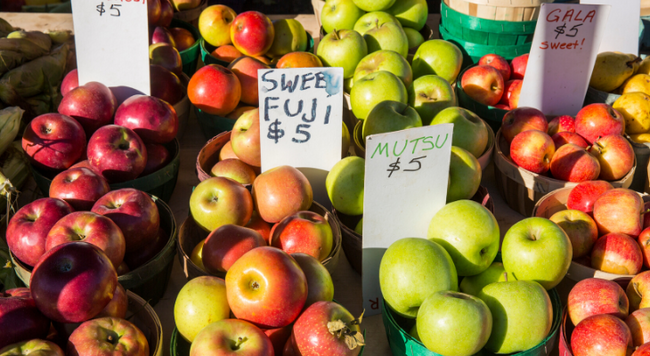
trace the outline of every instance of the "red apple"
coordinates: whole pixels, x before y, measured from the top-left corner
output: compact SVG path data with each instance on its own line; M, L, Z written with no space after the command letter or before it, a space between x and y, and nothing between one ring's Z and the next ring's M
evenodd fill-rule
M161 6L161 12L160 17L157 23L158 26L167 27L169 27L172 21L174 13L174 9L172 5L169 1L170 0L160 0Z
M494 106L495 108L508 111L510 110L510 107L508 105L504 104L498 104Z
M276 328L288 325L296 319L302 310L308 294L306 277L295 260L285 252L276 248L264 246L253 249L242 256L233 264L226 275L226 287L228 303L234 315L239 319L249 321L263 328Z
M100 128L93 134L88 143L87 155L89 163L95 172L99 173L111 183L127 181L137 178L142 172L146 165L147 154L145 145L141 138L132 130L128 128L116 125L108 125Z
M87 159L80 161L71 166L69 169L78 168L86 168L96 173L90 165Z
M159 26L155 26L151 39L151 44L160 43L165 43L173 46L176 47L176 45L173 37L169 30L167 28ZM163 0L161 1L165 1L167 0Z
M233 158L234 159L238 159L238 158L234 153L232 147L231 141L229 139L224 145L221 149L219 153L219 160L224 160Z
M279 356L283 356L283 350L285 345L287 341L291 335L292 329L292 325L288 325L282 328L266 329L261 329L269 338L273 346L274 351L274 355Z
M509 81L511 73L511 69L509 64L505 58L499 55L495 54L486 54L479 59L478 65L486 65L491 66L498 70L501 74L504 82Z
M511 62L511 79L523 79L525 74L528 60L530 54L526 54L513 58Z
M253 211L251 218L245 226L254 230L261 234L265 241L270 245L270 238L271 226L267 222L262 219L257 211Z
M245 56L234 60L228 67L238 78L241 85L242 92L241 95L241 102L255 106L259 105L258 86L258 70L271 68L269 66L252 57Z
M166 43L154 43L149 46L149 58L151 64L160 65L166 68L179 76L182 75L182 60L179 52L173 45Z
M193 342L190 351L189 356L234 356L238 355L247 356L267 356L274 355L274 351L272 342L264 332L254 325L244 320L230 319L222 319L203 328L196 336Z
M145 176L157 171L167 165L171 159L169 151L163 145L159 144L146 144L147 162L141 176Z
M224 177L232 179L242 184L247 185L252 184L256 176L255 172L251 166L238 159L227 159L218 162L213 166L210 172L211 175L217 177Z
M225 45L218 47L213 51L212 51L211 55L220 60L225 62L230 63L236 59L244 55L232 45Z
M497 104L501 98L504 92L504 82L503 78L498 70L490 66L484 65L480 65L467 69L464 73L461 79L461 86L467 95L476 101L482 104L492 106Z
M643 260L645 268L650 268L650 228L645 228L641 233L638 238L638 242L640 246L641 250L643 254ZM650 214L645 214L646 216Z
M63 243L45 253L34 268L31 276L30 283L33 298L40 311L54 321L65 323L73 323L85 321L97 315L111 300L117 284L117 275L111 262L99 248L91 244L80 241Z
M74 209L79 211L90 210L96 201L108 192L110 188L105 178L90 169L78 167L80 168L70 168L60 173L54 177L50 186L49 193L50 197L64 200L70 204Z
M623 178L633 168L635 161L635 157L634 150L630 143L622 135L614 134L598 138L593 144L589 151L593 155L597 158L601 166L600 179L609 180L617 180Z
M93 212L110 218L121 230L125 238L127 254L136 251L153 242L158 234L160 223L160 218L158 208L152 199L144 192L129 187L109 192L97 201L91 210Z
M624 320L629 327L632 334L633 341L633 345L636 347L650 342L650 308L643 308L645 309L640 309L633 312Z
M319 301L332 301L334 294L334 288L332 279L327 269L315 258L304 253L291 253L291 255L296 261L302 270L306 277L308 286L308 296L304 308L306 308Z
M537 130L546 132L548 127L548 123L545 115L540 111L534 108L524 107L511 110L504 115L502 122L501 133L508 142L512 141L516 135L522 132L530 130Z
M37 308L28 288L17 288L0 292L0 331L0 350L8 345L25 340L40 338L45 338L50 328L50 320L43 315Z
M236 121L232 129L230 142L233 151L236 156L245 163L251 166L260 167L261 163L260 136L259 109L255 108L255 109L244 112Z
M510 155L512 159L517 165L534 173L542 174L549 170L552 158L555 153L555 147L552 139L545 132L537 130L531 130L522 132L515 136L511 143L510 150Z
M553 176L557 179L573 182L582 182L597 179L600 173L600 166L597 159L588 152L584 148L574 144L568 143L558 148L553 156L551 160L550 169Z
M123 261L116 269L116 271L118 275L119 276L123 275L131 271L128 265Z
M586 255L590 255L593 246L598 238L598 229L594 220L585 212L578 210L561 210L552 215L549 219L561 227L570 239L573 253L572 255L574 260Z
M516 83L522 81L520 80L509 80L504 82L504 93L501 98L498 104L504 105L509 108L508 104L509 105L508 101L512 93L512 89L513 89L515 85L521 85Z
M637 347L633 354L630 356L650 356L650 343L647 343Z
M6 237L8 246L12 253L21 261L30 266L35 266L41 257L46 251L46 241L48 232L57 221L73 211L72 207L66 202L60 199L48 198L41 198L26 205L16 212L9 222L6 232Z
M161 14L161 4L160 0L149 0L147 3L148 17L148 21L149 25L154 25L159 21Z
M635 238L640 234L643 229L643 201L637 192L623 188L618 188L605 191L596 201L593 210L593 216L598 226L601 235L616 232L626 234Z
M226 224L211 232L206 239L202 251L202 262L207 271L212 274L217 274L228 271L235 262L248 251L261 246L267 246L266 242L258 232L252 229L231 224Z
M600 137L614 134L623 135L625 132L625 124L624 117L616 110L609 105L602 103L595 103L583 107L578 113L575 120L575 132L592 144Z
M169 30L173 37L178 51L181 52L191 47L196 41L191 32L186 29L178 27L174 27L169 29Z
M515 79L513 84L508 88L507 96L508 100L508 105L510 109L514 109L518 108L518 104L523 83L523 81L521 80Z
M111 300L106 306L96 317L97 318L107 317L120 318L125 319L128 307L128 297L124 288L120 283L118 283L114 292Z
M140 95L134 95L125 100L118 108L115 114L115 124L131 129L146 143L153 143L162 144L170 142L175 138L178 131L178 117L173 107L168 103L152 96Z
M554 118L549 122L548 127L548 133L552 136L560 132L566 132L575 133L575 120L572 116L566 115L561 115L563 116L558 116Z
M262 13L255 11L246 11L236 16L230 28L230 35L232 43L242 54L249 56L260 56L265 54L269 49L273 42L275 34L274 27L270 19Z
M70 91L73 89L78 87L79 85L78 77L78 73L77 69L73 69L65 76L61 84L61 95L64 96Z
M290 254L297 253L304 253L313 257L320 261L328 257L332 249L333 241L333 236L331 227L324 217L314 212L308 211L300 211L296 213L288 216L275 225L271 233L271 246L279 248Z
M603 181L591 181L587 182L583 182L574 187L569 194L567 201L567 209L579 210L589 214L591 214L593 210L593 206L596 201L602 194L608 190L613 189L613 187L609 182Z
M640 309L649 308L650 306L650 271L645 271L636 275L632 279L628 284L626 288L626 292L628 299L630 303L630 310L632 311Z
M646 229L644 228L650 227L650 214L644 214L643 228ZM650 202L646 202L644 205L644 211L650 211Z
M567 307L569 316L573 324L576 325L581 321L590 316L601 314L608 314L623 319L627 317L629 313L629 302L624 290L618 283L608 280L593 278L589 278L580 281L572 288L568 296Z
M309 182L302 172L291 166L279 166L266 171L259 175L253 183L252 194L256 209L264 221L271 223L275 223L290 215L302 210L306 210L312 205L313 199L313 192Z
M643 255L639 246L635 240L626 234L620 233L609 233L599 238L594 246L592 250L591 259L592 267L605 272L626 275L634 275L641 271L643 264Z
M579 134L564 131L563 132L559 132L553 135L552 138L557 149L566 144L570 143L578 146L584 149L588 149L589 145Z
M166 68L159 65L152 65L150 67L150 78L151 96L152 96L165 101L170 104L175 105L186 96L186 91L178 76Z
M111 123L114 114L117 107L117 100L109 88L98 82L89 82L72 90L64 96L58 107L59 114L70 116L80 123L84 129L87 137L92 136L90 135L100 127Z
M606 314L599 314L585 319L578 324L573 331L570 343L572 352L574 356L593 356L597 355L620 356L630 355L634 351L631 332L627 325L619 318Z
M140 329L129 321L124 319L108 317L104 317L85 322L75 329L69 338L66 356L108 356L113 355L136 356L149 356L149 345L146 337Z
M58 171L67 169L81 157L86 147L86 136L83 128L77 121L70 117L56 113L47 113L39 116L30 121L27 125L24 132L22 140L22 147L24 151L30 159L31 163L40 169Z
M169 240L169 236L163 229L159 229L158 233L154 240L140 249L136 251L125 254L124 260L130 269L134 270L145 264L157 256L164 248L168 244Z
M65 356L64 352L58 345L51 341L36 338L30 340L30 339L9 345L4 348L0 348L0 355L5 356L39 355L40 356Z
M214 115L224 116L234 110L239 102L241 97L242 88L238 78L232 71L222 66L215 64L209 64L196 71L190 80L188 87L188 96L193 105L199 109L209 114Z
M242 225L246 224L250 219L253 211L253 200L250 192L241 184L227 178L221 177L212 177L199 183L193 191L190 197L190 211L193 218L200 227L206 231L211 232L222 226L227 224Z

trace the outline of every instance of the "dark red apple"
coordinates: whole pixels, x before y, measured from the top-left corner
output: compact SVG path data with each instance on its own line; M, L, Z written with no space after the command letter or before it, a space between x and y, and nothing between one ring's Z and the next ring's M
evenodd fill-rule
M126 291L122 285L118 283L114 292L113 297L103 310L95 318L108 317L120 318L125 319L128 307L128 297Z
M111 183L133 180L141 174L146 165L147 154L145 145L141 138L132 130L128 128L116 125L106 125L97 130L89 140L87 152L89 164L92 166L94 171L100 174L104 177Z
M305 253L321 261L328 257L332 249L333 243L333 235L331 227L324 217L314 212L308 211L300 211L285 218L273 227L271 234L271 245L275 247L280 248L288 253Z
M20 341L38 338L45 338L50 328L50 320L41 313L37 308L28 288L17 288L15 289L10 289L4 292L0 292L0 331L0 350L6 346Z
M169 70L159 65L152 65L150 67L150 77L151 95L157 98L165 101L173 105L177 104L186 94L185 88L182 84L178 76Z
M169 0L160 0L161 6L161 14L159 19L157 23L158 26L167 27L169 27L171 23L173 18L174 10L172 5Z
M160 18L161 14L161 4L160 0L148 0L147 3L148 21L149 25L153 25L157 24Z
M170 142L175 138L178 131L178 117L173 107L168 103L152 96L140 95L134 95L124 101L117 110L115 114L115 124L131 129L146 143L155 143L162 144Z
M150 63L163 66L178 75L182 75L182 60L179 51L175 47L170 44L164 43L154 43L149 46L149 53Z
M50 186L49 195L52 198L56 198L64 200L70 204L75 210L79 211L90 210L96 201L108 192L110 189L109 185L105 178L88 168L78 167L80 168L70 168L60 173L54 177Z
M255 248L268 245L263 237L255 230L248 228L231 224L226 224L211 232L206 239L202 251L202 258L203 264L208 272L212 274L217 274L227 272L236 261L247 252Z
M64 96L70 91L75 88L79 86L78 76L78 72L77 69L74 69L68 73L64 78L61 84L61 95Z
M292 325L289 325L281 328L269 329L261 329L270 339L273 346L274 352L276 356L283 356L283 349L287 341L291 335L292 329Z
M55 113L49 113L38 116L28 123L23 135L22 142L22 148L30 159L31 163L40 169L48 171L60 171L68 168L78 160L82 155L86 146L86 137L83 127L75 120L68 116Z
M574 187L569 194L567 202L567 208L573 210L579 210L589 214L592 213L594 204L601 195L608 190L613 189L613 186L608 182L600 180L583 182Z
M87 159L85 159L76 163L70 167L70 169L75 168L86 168L96 173L90 165Z
M157 171L167 165L171 159L169 151L163 145L159 144L146 144L147 158L147 163L144 170L141 174L141 176L145 176Z
M176 45L177 51L181 52L191 47L196 41L191 32L186 29L178 27L173 27L175 28L170 28L170 32L171 32L174 38Z
M150 243L138 250L125 255L124 260L130 269L135 269L147 263L162 251L169 241L169 236L163 229L159 229L158 233L153 242Z
M98 82L89 82L72 90L64 96L58 107L58 113L72 117L78 121L83 127L87 137L89 137L100 127L111 123L114 114L117 107L117 100L109 88Z
M156 26L154 29L151 40L151 44L160 43L164 43L169 44L175 47L176 45L173 36L167 28L159 26ZM167 2L167 0L160 0L163 2Z

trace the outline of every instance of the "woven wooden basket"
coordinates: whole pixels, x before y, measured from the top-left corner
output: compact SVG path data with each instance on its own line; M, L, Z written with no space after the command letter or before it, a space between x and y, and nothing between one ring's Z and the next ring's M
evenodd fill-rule
M473 16L485 19L504 21L533 21L538 19L540 4L553 2L553 0L444 0L445 4L452 9L467 15Z

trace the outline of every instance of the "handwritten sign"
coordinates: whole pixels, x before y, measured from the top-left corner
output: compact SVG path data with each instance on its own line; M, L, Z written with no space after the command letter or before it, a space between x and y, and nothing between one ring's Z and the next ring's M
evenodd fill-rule
M149 47L148 33L147 0L72 0L72 7L78 72L80 85L93 81L99 82L111 88L120 102L134 94L150 94L150 88L148 45Z
M616 51L638 55L639 47L638 34L639 36L639 23L641 4L641 0L581 0L580 4L610 5L610 10L607 22L606 31L599 47L599 52Z
M537 108L547 115L575 115L582 107L589 81L606 27L606 22L610 7L605 5L553 4L541 4L540 14L536 27L519 101L519 107L529 106Z
M453 124L441 124L370 136L366 139L366 153L364 199L363 242L363 298L366 315L378 314L381 298L378 273L381 259L385 251L393 242L405 237L419 237L426 238L429 224L435 213L445 205L451 152Z

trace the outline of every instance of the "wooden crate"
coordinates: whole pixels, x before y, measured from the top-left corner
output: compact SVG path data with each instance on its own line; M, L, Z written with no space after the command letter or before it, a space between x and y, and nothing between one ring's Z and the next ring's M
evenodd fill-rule
M502 21L533 21L538 19L540 4L553 2L553 0L444 0L445 4L452 9L461 13L479 18Z

